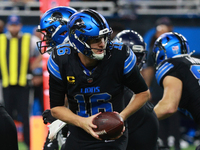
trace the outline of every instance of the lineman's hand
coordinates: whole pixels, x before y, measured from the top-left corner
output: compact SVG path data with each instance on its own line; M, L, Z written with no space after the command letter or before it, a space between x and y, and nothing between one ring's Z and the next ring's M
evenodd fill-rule
M86 118L83 118L82 123L81 121L80 127L86 131L86 132L90 134L95 138L99 140L103 140L100 138L99 137L93 130L93 128L97 128L97 126L92 123L94 118L100 114L102 112L99 113L94 115Z

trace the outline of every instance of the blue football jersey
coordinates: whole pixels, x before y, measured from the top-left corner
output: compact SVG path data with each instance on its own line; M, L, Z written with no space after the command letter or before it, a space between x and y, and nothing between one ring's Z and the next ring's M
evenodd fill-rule
M200 122L200 112L200 108L199 110L200 104L200 94L199 96L200 90L200 59L195 58L188 55L187 56L181 55L181 56L173 58L168 59L162 62L162 63L158 68L156 74L156 78L159 85L163 86L162 83L163 79L167 76L172 76L177 78L181 80L183 84L182 93L181 99L179 105L180 110L182 111L185 109L190 112L192 116L196 122Z
M131 50L126 46L119 43L116 43L112 49L108 53L103 60L98 62L97 66L94 68L85 68L79 59L78 54L70 45L66 44L57 46L52 53L48 61L48 69L50 74L50 78L49 82L50 86L50 99L51 107L60 106L64 106L64 100L65 94L67 95L69 107L74 113L81 116L86 117L93 115L99 112L115 111L120 112L124 109L123 94L124 86L126 86L132 90L136 94L140 92L146 91L148 89L146 84L142 77L136 64L136 57L132 50Z

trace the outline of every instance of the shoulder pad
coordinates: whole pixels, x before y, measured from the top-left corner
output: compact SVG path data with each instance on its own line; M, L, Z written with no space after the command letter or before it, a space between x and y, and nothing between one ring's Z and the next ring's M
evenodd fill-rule
M63 43L56 46L57 49L62 47L66 47L64 46L69 47L70 47L70 44L68 43Z
M131 49L127 46L126 45L127 49L126 48L127 52L126 55L127 53L127 57L124 63L124 74L128 74L134 67L136 64L137 59L136 56L132 50L129 50Z
M113 42L113 48L120 50L122 50L123 44L122 42Z
M53 51L56 51L57 55L60 56L68 54L68 55L71 54L71 49L69 44L67 43L63 44L57 45L55 50Z
M157 82L160 86L160 82L162 78L168 71L174 67L174 65L166 61L164 64L160 65L156 72L155 76L157 80Z
M48 70L51 75L52 73L52 75L60 80L62 80L62 79L59 66L58 67L58 62L56 62L56 59L54 53L52 52L48 60L47 65Z

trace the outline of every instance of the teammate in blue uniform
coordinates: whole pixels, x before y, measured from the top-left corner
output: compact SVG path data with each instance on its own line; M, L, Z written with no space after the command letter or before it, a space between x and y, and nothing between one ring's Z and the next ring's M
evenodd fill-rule
M149 98L149 91L145 82L140 73L136 63L136 57L132 50L127 46L120 43L113 44L109 39L110 35L112 31L109 26L104 17L94 10L84 10L71 16L68 24L69 34L69 40L70 44L62 44L57 46L53 51L48 61L48 69L50 74L49 83L51 112L53 116L69 124L69 135L66 141L65 145L62 149L72 150L81 149L86 150L117 149L121 150L126 149L127 143L127 130L126 128L122 135L114 140L103 141L99 137L92 129L97 127L91 122L100 112L111 111L119 112L124 121L142 107ZM126 86L135 93L127 107L124 107L123 96L124 86ZM69 108L64 107L64 99L66 93L67 96Z
M68 22L70 17L77 11L71 7L59 6L48 10L48 11L45 12L40 21L40 25L38 27L37 32L40 32L42 35L42 40L37 42L37 45L39 50L41 54L47 53L51 53L53 47L54 47L62 43L64 43L68 41L67 22Z
M60 44L68 41L67 23L69 20L70 16L76 12L76 10L70 7L60 6L59 6L48 10L48 11L45 12L41 19L40 24L38 27L37 32L38 32L42 33L43 37L42 40L37 42L37 45L40 52L42 54L47 53L51 53L54 47ZM48 133L44 146L43 150L58 150L59 148L57 139L50 141L48 138ZM43 112L43 116L44 122L45 124L50 123L51 123L56 120L55 118L51 116L51 114L50 110L46 110ZM63 133L66 129L67 128L63 128ZM41 54L40 57L39 59L41 60Z
M159 85L163 87L164 93L162 98L155 107L154 109L159 120L164 119L170 116L178 110L185 113L190 115L199 126L200 124L200 95L199 97L200 89L200 71L199 73L200 67L200 59L192 57L190 51L188 43L185 37L175 32L169 32L161 35L155 42L153 52L154 50L156 65L157 65L156 78Z
M128 127L128 144L126 150L157 150L157 145L158 131L159 125L157 117L154 111L153 110L153 104L152 104L148 101L144 106L131 116L127 119ZM120 32L119 32L113 40L115 41L122 42L127 45L132 49L135 54L137 58L137 64L139 69L142 70L144 64L146 60L146 55L147 53L146 48L146 44L143 39L141 35L135 31L131 30L124 30ZM125 104L126 106L129 102L134 93L129 89L125 86L124 93L124 98Z

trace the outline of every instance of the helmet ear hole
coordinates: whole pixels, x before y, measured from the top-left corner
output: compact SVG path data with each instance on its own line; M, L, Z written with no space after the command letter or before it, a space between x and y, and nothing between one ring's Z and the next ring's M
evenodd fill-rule
M160 59L163 60L164 60L164 56L161 56Z
M62 36L66 34L67 32L68 31L64 31L58 35L62 35Z

